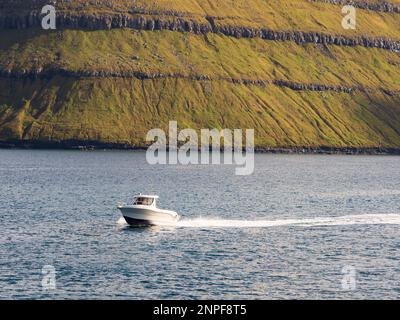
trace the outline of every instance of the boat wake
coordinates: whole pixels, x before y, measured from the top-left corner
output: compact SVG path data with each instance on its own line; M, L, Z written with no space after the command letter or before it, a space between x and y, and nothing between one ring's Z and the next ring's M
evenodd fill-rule
M333 217L322 217L298 219L263 220L232 220L213 218L206 218L184 219L181 220L172 224L163 224L163 226L172 226L182 228L262 228L282 226L316 227L321 226L335 226L358 225L378 225L383 224L400 225L400 214L364 214L360 215L352 215ZM123 218L118 221L118 224L126 224Z
M176 225L180 227L207 228L260 228L282 226L299 226L304 227L327 226L358 225L394 224L400 224L400 214L365 214L363 215L353 215L334 217L323 217L304 219L293 219L271 220L231 220L213 219L197 218L199 219L183 220L179 221Z

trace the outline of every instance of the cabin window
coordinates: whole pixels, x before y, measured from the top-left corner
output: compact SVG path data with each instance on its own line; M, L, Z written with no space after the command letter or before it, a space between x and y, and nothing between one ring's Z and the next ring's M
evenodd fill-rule
M135 199L134 204L135 205L147 205L149 206L153 204L154 200L153 198L149 198L139 197Z

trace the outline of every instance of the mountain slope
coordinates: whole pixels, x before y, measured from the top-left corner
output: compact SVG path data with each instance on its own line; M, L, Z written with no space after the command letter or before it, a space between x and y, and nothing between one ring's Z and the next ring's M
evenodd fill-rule
M397 27L400 21L399 2L357 1L357 30L344 30L341 26L341 1L284 1L182 1L57 1L57 31L40 30L40 1L2 1L0 6L0 141L58 142L73 141L80 143L143 145L147 130L158 127L166 128L170 120L177 120L181 128L255 128L257 147L277 147L400 148L400 31Z

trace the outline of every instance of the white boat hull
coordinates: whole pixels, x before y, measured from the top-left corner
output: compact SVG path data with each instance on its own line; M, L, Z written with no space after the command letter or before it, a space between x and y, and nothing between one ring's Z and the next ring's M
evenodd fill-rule
M128 224L132 226L138 226L155 225L166 224L176 222L179 220L179 216L176 212L158 209L156 208L150 208L147 206L120 206L117 208L121 211L122 215Z

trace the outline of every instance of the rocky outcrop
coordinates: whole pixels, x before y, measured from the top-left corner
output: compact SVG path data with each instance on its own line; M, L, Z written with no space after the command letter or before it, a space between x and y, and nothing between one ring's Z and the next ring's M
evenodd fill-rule
M341 148L325 147L303 147L299 147L287 148L265 148L259 147L254 150L258 153L286 154L337 154L360 155L400 155L400 149L396 148L382 148L378 147L374 148L357 148L345 147Z
M119 143L108 143L100 141L96 141L92 140L88 141L77 140L55 141L31 140L0 140L0 149L53 149L90 150L139 150L144 151L148 149L148 145L135 145ZM255 147L255 153L280 154L318 154L333 155L337 154L358 155L400 155L400 148L385 148L381 147L369 148L341 147L343 148L333 147L313 147L299 146L297 147Z
M90 71L85 70L77 72L61 69L53 69L49 70L37 70L24 72L20 72L11 70L0 70L0 77L6 78L23 79L25 78L36 79L40 78L49 79L56 76L79 78L135 78L141 80L170 79L184 79L196 81L225 81L237 84L260 86L274 85L280 87L288 88L295 91L331 91L336 92L351 93L355 91L359 91L371 93L379 91L387 95L393 96L400 94L400 91L388 90L384 88L371 88L359 86L351 86L341 85L339 86L313 83L300 83L277 79L242 79L227 77L214 77L207 75L188 75L177 73L148 73L137 71L108 71L104 70Z
M271 82L275 85L282 87L286 87L296 91L330 91L339 92L350 93L356 90L366 91L370 91L374 89L358 87L342 86L333 86L321 84L310 84L298 83L282 80L274 80Z
M398 4L383 1L379 2L374 2L355 0L307 0L310 2L319 2L332 4L344 6L345 5L352 5L357 8L373 11L391 13L400 13L400 5Z
M59 14L57 17L57 29L64 29L108 30L115 28L128 28L136 30L145 30L149 31L160 30L165 30L181 32L189 32L195 34L215 33L238 38L261 38L265 40L278 41L293 41L299 44L311 43L344 46L359 46L384 49L396 52L400 52L400 41L382 37L378 38L363 36L350 37L342 35L336 35L317 32L287 31L278 31L269 29L217 24L215 17L205 17L204 23L194 19L179 17L163 17L126 15L122 14L106 15L77 15L69 14ZM23 29L33 27L39 27L41 24L41 15L35 12L30 12L25 15L0 15L0 28L7 29Z

